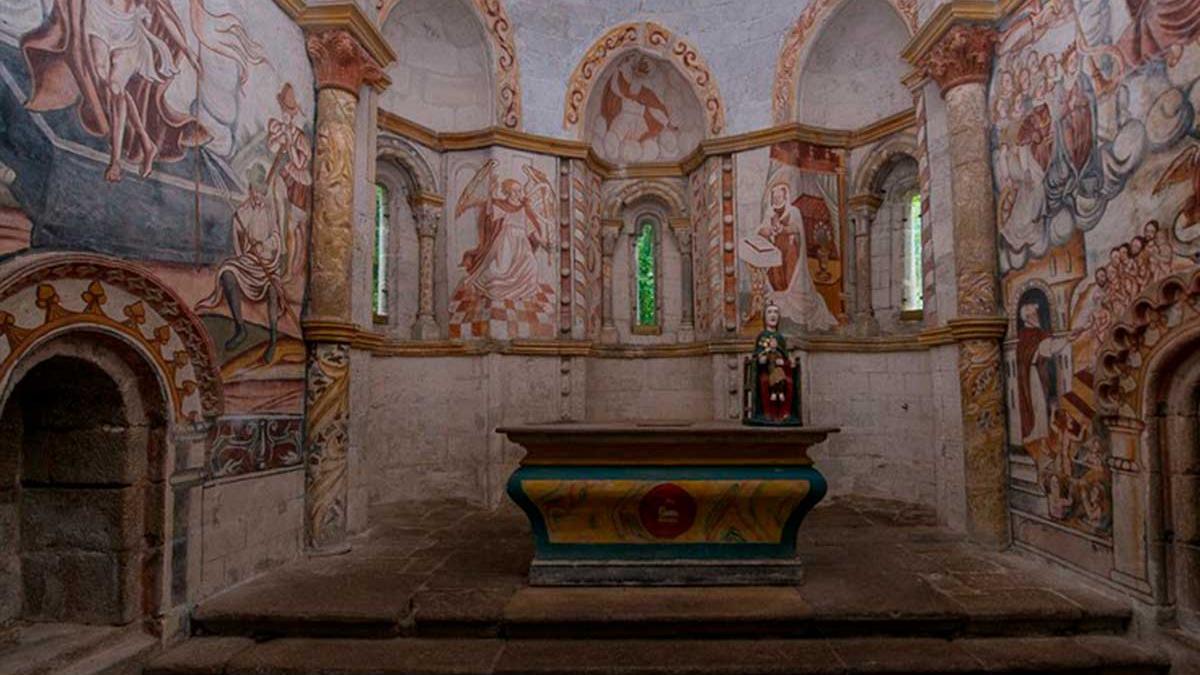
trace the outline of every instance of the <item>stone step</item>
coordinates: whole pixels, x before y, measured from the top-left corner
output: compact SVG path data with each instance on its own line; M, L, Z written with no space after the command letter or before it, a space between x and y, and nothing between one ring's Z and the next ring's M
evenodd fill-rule
M846 602L830 587L828 594L802 594L793 588L744 587L696 589L654 588L526 588L498 597L455 589L426 589L413 594L410 601L355 603L314 601L292 595L290 602L247 602L245 597L218 598L201 604L193 615L193 631L200 635L266 638L287 637L491 637L565 639L680 637L734 638L741 637L884 637L1045 636L1083 634L1118 634L1125 631L1132 615L1128 607L1090 594L1084 597L1042 589L1015 589L1002 593L947 595L927 593L925 597L881 592L870 602Z
M1089 675L1145 675L1169 673L1170 663L1128 639L1114 636L1080 636L1028 638L973 638L957 640L880 638L791 640L567 640L428 639L398 638L382 640L291 638L258 643L245 638L194 638L147 664L144 675L297 675L373 673L378 674L549 675L553 673L624 675L676 674L701 675L825 675L887 672L896 675L924 673L1030 673Z

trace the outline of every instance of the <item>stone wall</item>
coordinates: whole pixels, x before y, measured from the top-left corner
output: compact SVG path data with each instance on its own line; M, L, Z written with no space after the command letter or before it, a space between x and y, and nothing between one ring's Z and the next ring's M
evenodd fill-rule
M201 528L203 556L192 563L200 567L201 583L197 599L206 597L297 557L303 545L304 473L299 467L254 478L217 481L204 487Z
M727 418L728 401L741 401L739 371L730 380L725 357L561 358L493 354L484 356L372 357L368 368L372 390L365 455L367 483L371 502L453 497L493 505L504 499L503 487L522 452L493 431L503 425L573 419L579 421L644 420L704 420ZM916 351L881 353L810 352L804 355L804 407L809 424L837 426L843 431L812 451L818 467L828 476L832 494L864 494L935 506L945 524L962 529L961 446L952 440L960 424L958 416L937 411L935 396L949 396L938 389L932 365L935 351ZM957 376L953 378L953 394L957 395Z

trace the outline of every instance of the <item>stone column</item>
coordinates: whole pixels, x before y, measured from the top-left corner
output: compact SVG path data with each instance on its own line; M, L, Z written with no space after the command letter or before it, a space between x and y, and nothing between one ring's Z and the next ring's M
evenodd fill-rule
M988 139L987 86L996 34L989 26L960 24L951 27L929 51L922 62L923 69L940 87L946 108L952 181L953 226L957 289L957 318L948 322L959 348L958 364L963 421L968 532L976 541L1001 546L1009 540L1006 475L1005 416L1001 376L1003 366L1000 341L1007 327L999 306L998 257L991 160Z
M878 210L882 202L879 197L869 194L854 196L847 202L854 225L854 262L855 266L854 321L855 332L860 335L870 335L877 332L878 326L873 310L872 295L871 231Z
M442 216L441 204L423 204L414 209L419 245L419 295L418 314L412 330L413 338L419 340L435 340L441 335L434 316L434 306L435 248L436 236Z
M691 222L688 218L676 218L671 220L670 227L678 245L681 257L681 320L678 338L680 342L692 342L695 338L694 315L693 258Z
M601 343L614 343L618 341L618 334L614 323L613 282L613 258L623 224L621 220L606 220L602 222L601 233L602 275L602 316Z
M350 397L350 344L354 331L351 315L355 125L358 92L366 84L379 84L386 81L381 69L349 33L340 29L311 33L306 43L313 66L318 93L308 300L303 323L307 348L305 462L306 469L305 510L306 547L313 553L330 553L346 550Z

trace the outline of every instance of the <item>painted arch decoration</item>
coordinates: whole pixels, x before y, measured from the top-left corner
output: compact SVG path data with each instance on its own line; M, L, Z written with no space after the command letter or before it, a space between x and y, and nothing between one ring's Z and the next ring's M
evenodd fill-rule
M585 120L588 103L601 78L610 65L634 51L640 51L670 64L681 74L702 107L704 116L703 137L719 136L725 130L725 107L714 76L708 65L692 43L661 25L653 22L629 22L612 27L589 48L570 76L565 100L563 127L578 139L585 135Z
M181 298L138 265L102 256L85 254L57 255L38 257L6 277L0 288L0 383L5 383L16 364L32 349L57 336L76 330L91 330L110 334L137 348L156 370L169 398L174 419L179 423L197 424L220 415L225 407L214 347L203 324Z
M520 130L522 122L522 99L520 85L519 65L516 53L516 41L511 22L502 0L464 0L469 4L482 24L489 44L489 51L492 62L495 92L495 111L497 125L507 129ZM375 0L378 13L378 25L383 26L391 11L401 0Z
M783 124L793 121L796 116L796 104L799 74L802 66L802 58L806 45L818 34L820 29L845 0L812 0L802 12L784 40L777 63L772 92L772 116L774 124ZM888 0L907 26L910 35L915 34L918 25L916 0Z

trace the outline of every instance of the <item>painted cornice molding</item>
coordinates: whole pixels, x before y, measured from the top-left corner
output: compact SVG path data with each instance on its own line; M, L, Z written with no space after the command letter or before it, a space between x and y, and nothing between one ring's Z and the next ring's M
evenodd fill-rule
M365 351L376 357L415 358L462 356L466 357L493 354L524 356L612 358L617 359L652 358L682 358L745 354L753 349L754 339L745 338L652 345L614 344L572 340L552 341L519 340L508 342L489 341L455 342L446 340L428 341L397 340L373 331L355 327L351 339L346 339L345 325L328 327L323 330L306 325L306 338L310 341L349 342L353 348ZM867 338L838 336L810 336L794 339L794 348L808 352L854 353L885 353L923 351L935 346L954 343L946 327L944 337L936 331L927 331L919 334Z
M276 4L302 29L307 33L336 29L345 30L353 36L382 69L395 62L397 57L395 52L383 36L375 22L365 14L357 4L350 0L338 0L330 2L318 2L310 3L305 0L274 0Z
M915 68L921 63L932 48L938 43L953 26L961 24L988 24L996 22L1005 16L1004 5L990 0L952 0L937 8L927 21L923 24L901 53L901 57Z
M916 126L916 111L911 109L890 116L857 130L835 130L794 123L702 141L693 152L679 162L645 163L618 167L598 157L589 145L583 141L554 138L496 127L464 132L438 132L381 108L377 116L379 128L438 152L473 150L496 146L585 161L594 172L606 179L635 179L684 177L696 169L708 158L750 150L785 141L798 141L846 149L861 147Z
M951 319L946 322L954 341L975 340L998 340L1003 338L1008 328L1008 319L1001 316L994 317L979 317Z

